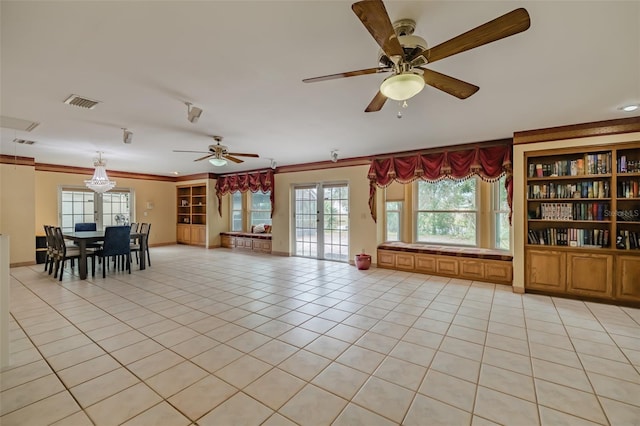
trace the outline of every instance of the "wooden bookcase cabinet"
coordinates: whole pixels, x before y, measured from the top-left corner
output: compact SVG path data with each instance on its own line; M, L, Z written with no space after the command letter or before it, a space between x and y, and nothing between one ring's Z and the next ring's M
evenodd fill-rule
M203 246L206 245L207 192L205 184L177 186L177 242L183 244L199 245Z
M640 141L636 143L534 152L525 154L525 257L525 289L606 300L617 300L640 303L640 164Z

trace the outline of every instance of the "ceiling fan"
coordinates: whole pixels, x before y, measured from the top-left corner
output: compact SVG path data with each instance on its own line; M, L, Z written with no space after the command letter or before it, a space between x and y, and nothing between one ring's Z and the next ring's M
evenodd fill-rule
M433 47L429 48L423 38L414 35L415 21L408 19L400 20L392 24L383 2L379 0L363 0L353 4L351 8L376 41L381 48L378 67L304 79L305 83L315 82L371 74L389 72L393 73L383 81L378 92L366 108L365 112L380 111L388 98L399 101L405 101L419 93L426 84L452 95L460 99L465 99L477 92L480 87L423 67L423 65L490 43L527 30L530 26L529 13L523 8L519 8Z
M241 153L237 153L229 152L227 146L221 144L223 137L221 136L212 136L216 143L215 145L209 145L208 152L202 151L174 150L173 152L205 153L208 154L193 161L199 161L207 159L215 166L223 166L227 164L227 160L237 163L241 163L245 161L235 157L237 156L259 158L259 154Z

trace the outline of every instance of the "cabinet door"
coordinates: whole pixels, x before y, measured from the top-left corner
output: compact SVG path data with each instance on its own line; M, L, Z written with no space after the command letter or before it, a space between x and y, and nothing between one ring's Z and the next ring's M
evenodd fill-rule
M460 275L465 278L470 279L483 279L485 276L485 266L483 261L474 260L466 259L459 259L460 271Z
M618 255L616 261L616 290L615 294L617 298L627 300L639 302L640 300L640 257L636 256L622 255Z
M415 254L416 270L420 272L427 273L436 273L436 255Z
M566 253L553 250L544 250L528 249L526 252L525 288L528 288L553 292L564 292L566 287Z
M180 243L186 244L190 244L191 238L191 233L190 226L188 225L177 225L177 242Z
M377 266L384 268L395 268L395 253L381 250L377 250Z
M206 243L206 227L204 226L192 226L191 229L191 244L198 245L205 245Z
M513 273L512 266L511 262L497 261L485 261L485 280L492 282L499 282L504 283L511 284L513 280Z
M398 253L396 256L396 268L404 270L414 271L414 254Z
M229 248L233 248L234 246L234 237L233 237L229 235L221 235L221 246L224 247Z
M613 256L609 254L579 253L567 253L567 292L570 293L601 298L605 297L610 299L613 295Z

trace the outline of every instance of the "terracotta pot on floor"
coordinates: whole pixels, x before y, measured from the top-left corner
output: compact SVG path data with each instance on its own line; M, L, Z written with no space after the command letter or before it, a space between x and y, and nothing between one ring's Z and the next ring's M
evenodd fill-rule
M359 270L368 270L371 264L371 256L367 254L363 253L355 255L355 261L356 265Z

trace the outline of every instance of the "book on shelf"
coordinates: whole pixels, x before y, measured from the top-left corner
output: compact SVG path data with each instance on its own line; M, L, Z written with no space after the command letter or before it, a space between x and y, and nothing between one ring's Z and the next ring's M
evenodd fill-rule
M609 229L563 228L546 228L536 230L530 229L528 232L528 243L531 245L544 245L559 246L603 248L609 247ZM640 232L636 237L636 242L640 242Z

